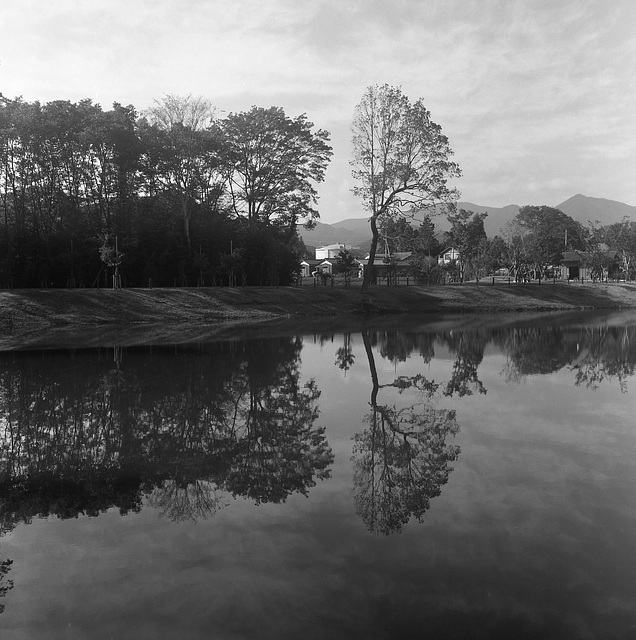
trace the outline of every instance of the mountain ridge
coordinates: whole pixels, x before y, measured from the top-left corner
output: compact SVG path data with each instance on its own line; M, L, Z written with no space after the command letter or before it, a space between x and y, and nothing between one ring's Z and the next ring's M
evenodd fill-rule
M636 207L618 201L576 194L554 207L586 226L591 222L607 225L620 222L626 217L636 222ZM323 246L329 244L342 243L354 246L370 241L371 235L368 216L361 218L347 218L331 224L318 222L314 230L299 229L299 233L307 246ZM489 213L483 222L489 238L501 233L501 229L517 215L520 209L520 205L512 204L501 207L491 207L460 200L456 207L480 213ZM445 217L438 215L433 218L437 229L441 231L448 230L449 226Z

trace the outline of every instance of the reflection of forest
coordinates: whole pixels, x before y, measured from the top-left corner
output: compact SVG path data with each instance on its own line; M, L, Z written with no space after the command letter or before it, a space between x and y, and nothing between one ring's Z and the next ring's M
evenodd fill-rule
M224 503L223 495L246 496L257 502L280 502L296 491L305 494L318 479L328 478L333 457L322 428L316 426L318 390L313 380L301 384L299 370L301 339L282 338L278 339L212 344L191 348L131 349L124 352L96 351L20 353L3 355L0 360L0 527L5 531L36 516L76 517L80 513L94 515L115 505L123 512L140 510L144 498L174 519L195 518L212 514Z

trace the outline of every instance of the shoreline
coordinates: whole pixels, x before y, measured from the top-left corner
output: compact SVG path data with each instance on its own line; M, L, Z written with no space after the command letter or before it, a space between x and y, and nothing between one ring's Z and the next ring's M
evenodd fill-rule
M196 340L231 331L254 332L260 327L301 324L319 326L332 326L400 315L427 318L437 315L490 314L528 312L636 309L636 283L549 283L475 284L424 286L374 286L364 295L356 285L349 288L323 287L276 287L124 289L29 289L0 291L0 350L61 346L111 344L118 340L140 344L146 339L165 343L186 334Z

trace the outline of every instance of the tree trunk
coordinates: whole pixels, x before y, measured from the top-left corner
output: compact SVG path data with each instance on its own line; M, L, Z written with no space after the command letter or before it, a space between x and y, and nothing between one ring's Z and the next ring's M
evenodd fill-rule
M183 196L181 204L182 208L182 212L184 225L184 233L187 247L189 255L191 252L190 223L190 213L188 207L187 196Z
M372 240L370 249L368 262L363 274L363 281L361 289L362 292L366 292L369 288L371 283L373 267L379 236L377 225L377 217L373 216L370 221L372 234Z
M379 389L379 381L374 357L372 348L370 334L366 331L362 331L362 337L369 366L372 383L372 389L370 403L374 410L377 405L377 397Z

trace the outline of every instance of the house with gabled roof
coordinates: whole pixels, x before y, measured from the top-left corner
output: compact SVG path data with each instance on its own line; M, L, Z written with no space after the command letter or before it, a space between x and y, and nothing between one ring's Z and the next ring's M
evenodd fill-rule
M449 247L440 253L438 257L438 265L442 266L450 263L459 261L460 255L459 250L453 247Z
M311 259L305 259L300 262L301 268L301 273L302 277L309 277L319 272L333 274L336 261L335 260Z

